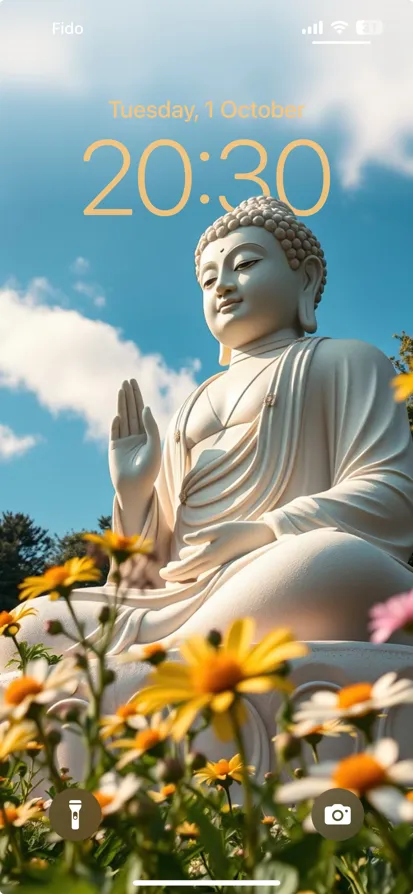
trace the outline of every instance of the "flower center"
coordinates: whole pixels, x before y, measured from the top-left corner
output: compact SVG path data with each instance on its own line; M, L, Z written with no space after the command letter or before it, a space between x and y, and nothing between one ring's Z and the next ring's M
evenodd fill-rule
M407 800L413 802L413 791L408 791L406 795Z
M0 811L0 828L4 828L5 824L5 820L4 815L5 814L8 823L13 824L18 817L18 813L17 809L13 806L9 806L7 807L3 807Z
M176 786L172 783L166 785L161 788L161 792L162 796L166 798L169 797L174 794L176 790Z
M5 611L1 611L0 614L0 627L8 626L9 625L15 623L15 620L11 614Z
M99 804L102 809L106 807L111 804L113 800L113 796L101 791L93 792L95 798Z
M5 692L5 701L11 705L19 705L27 696L40 694L44 686L32 677L24 676L23 677L12 682L9 685Z
M156 730L149 729L138 732L135 738L135 746L140 750L145 751L150 749L156 746L161 740L161 734Z
M352 755L340 761L333 775L334 781L339 788L347 789L361 794L386 782L386 769L376 761L372 756L365 753Z
M225 759L220 759L215 765L215 770L218 776L219 775L228 775L230 771L229 762Z
M164 653L165 651L164 647L159 643L152 643L147 645L143 648L143 652L144 656L149 658L155 655L160 653Z
M48 585L53 589L60 586L64 585L65 582L68 576L68 570L62 566L56 566L49 569L45 572L44 577Z
M338 695L338 704L339 708L345 709L366 701L370 699L372 694L372 685L368 683L358 683L343 688Z
M136 714L136 707L132 703L128 704L122 705L116 710L116 715L121 718L125 719Z
M208 693L217 693L228 690L232 690L243 678L243 674L239 662L231 655L217 653L204 661L202 665L195 668L193 674L195 690L201 694Z

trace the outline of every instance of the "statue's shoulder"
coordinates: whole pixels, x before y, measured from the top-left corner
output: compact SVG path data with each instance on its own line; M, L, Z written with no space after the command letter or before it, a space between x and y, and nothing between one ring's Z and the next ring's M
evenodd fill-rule
M365 373L375 368L390 372L394 370L390 360L381 350L371 343L356 339L323 338L319 342L313 356L314 366L314 371L319 370L321 374L333 371L343 371L346 367L354 376Z

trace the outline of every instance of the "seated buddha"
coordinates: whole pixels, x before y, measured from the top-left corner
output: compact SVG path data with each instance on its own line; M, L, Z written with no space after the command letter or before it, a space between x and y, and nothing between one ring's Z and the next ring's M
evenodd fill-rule
M226 627L232 619L251 614L257 621L257 638L279 625L290 627L299 640L366 640L370 605L413 587L413 570L407 563L413 547L413 446L405 406L395 402L390 382L395 372L389 359L373 345L358 340L317 337L316 311L326 284L326 262L319 242L288 206L271 197L253 197L216 221L201 238L194 256L207 326L220 345L220 364L226 368L207 379L188 397L170 422L163 447L155 420L135 380L123 382L110 437L109 464L114 490L113 529L128 536L138 532L153 541L156 557L147 588L130 587L120 612L110 651L114 657L135 643L160 642L170 645L191 634ZM58 617L72 633L65 604L44 597L36 599L37 616L24 619L21 636L30 642L44 641L58 653L77 648L65 635L47 638L43 622ZM92 640L100 636L98 618L112 584L73 591L73 606ZM10 642L2 637L2 666L10 656Z

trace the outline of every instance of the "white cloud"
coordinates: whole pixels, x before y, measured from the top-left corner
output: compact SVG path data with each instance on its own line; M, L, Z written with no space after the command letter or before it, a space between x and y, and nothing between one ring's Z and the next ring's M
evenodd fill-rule
M124 379L135 377L139 382L146 405L150 405L163 435L172 415L185 398L196 386L194 371L199 368L199 361L195 361L191 367L174 370L169 368L160 354L144 355L133 342L124 338L121 331L104 322L89 319L77 311L48 303L40 303L38 295L35 302L29 288L24 295L14 288L4 287L0 292L0 386L15 389L23 389L35 394L39 402L53 414L69 413L85 419L87 437L99 440L107 439L110 420L116 413L116 393Z
M82 281L78 281L74 284L73 289L80 294L84 295L90 299L96 307L103 307L106 303L106 299L100 286L95 283L86 283Z
M82 276L89 272L90 268L90 262L85 258L79 255L75 260L70 266L71 272L78 276Z
M39 443L40 437L32 435L19 436L8 426L0 424L0 461L6 461L23 455Z
M345 0L345 9L338 9L332 0L314 0L309 10L308 0L295 0L291 4L255 0L253 17L250 0L209 0L208 4L193 4L192 0L176 0L172 5L160 0L122 0L122 16L114 4L94 0L72 0L66 20L84 25L82 36L52 36L51 0L24 0L0 6L0 76L5 83L31 89L93 95L103 110L109 99L119 99L127 103L152 102L162 91L175 102L203 104L207 99L267 102L270 97L277 102L306 104L304 131L317 134L322 126L339 134L338 165L344 187L359 185L366 164L379 164L413 177L413 161L407 146L413 135L413 4L407 0L355 0ZM301 33L301 28L322 17L327 33L333 20L343 16L350 26L343 36L355 37L355 22L362 17L384 20L384 33L373 39L372 46L313 46ZM110 45L110 65L106 52ZM191 76L189 89L187 71Z

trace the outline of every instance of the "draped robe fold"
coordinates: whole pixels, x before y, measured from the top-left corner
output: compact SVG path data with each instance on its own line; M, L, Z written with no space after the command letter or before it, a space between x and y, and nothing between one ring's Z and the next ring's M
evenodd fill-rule
M160 567L180 555L184 535L213 523L242 520L262 520L271 527L275 542L209 571L195 581L142 590L130 590L120 612L110 653L116 655L135 643L148 642L175 636L179 640L180 628L233 579L234 583L234 618L237 614L237 592L242 592L243 570L271 550L274 570L283 560L283 544L312 532L327 530L349 534L370 544L394 565L396 583L413 585L413 570L407 563L413 548L413 446L405 406L395 403L390 383L395 371L387 357L375 347L360 341L310 337L290 345L277 359L267 397L257 415L229 450L214 450L191 468L186 436L188 420L200 394L215 377L206 381L189 396L170 424L164 444L162 464L141 537L153 539ZM98 614L112 585L75 590L72 597L76 610L86 621L89 634L99 636ZM115 530L122 532L121 512L115 497L113 522ZM276 626L277 618L268 604L268 627ZM49 610L49 617L56 617L56 611Z

